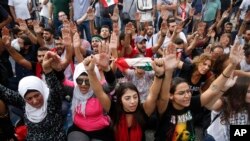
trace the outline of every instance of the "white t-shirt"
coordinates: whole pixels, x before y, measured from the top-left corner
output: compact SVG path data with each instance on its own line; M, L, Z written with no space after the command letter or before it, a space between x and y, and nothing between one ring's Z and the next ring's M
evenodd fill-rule
M19 18L25 20L30 18L31 17L28 9L28 3L30 3L30 0L9 0L8 4L9 6L13 6L15 11L16 17L17 18Z
M49 18L49 7L50 1L45 5L43 5L43 1L45 0L40 0L38 1L42 4L42 8L40 12L40 16L42 16L48 18Z
M248 6L250 6L250 0L243 0L239 8L240 10L241 8L240 19L244 19Z
M240 63L241 70L248 72L250 72L250 64L247 63L245 59L243 59Z
M164 48L166 48L169 44L171 42L171 38L167 36L166 36L163 43L161 47ZM183 43L187 43L187 40L185 34L182 32L180 32L178 36L180 38L185 42Z

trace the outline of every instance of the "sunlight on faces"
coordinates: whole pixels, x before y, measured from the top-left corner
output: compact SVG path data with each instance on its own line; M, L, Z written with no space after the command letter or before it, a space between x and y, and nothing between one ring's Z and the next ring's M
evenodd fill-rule
M210 69L211 67L211 62L212 64L211 60L207 60L203 62L200 62L198 65L198 69L199 73L203 75L207 73Z
M90 84L88 76L84 75L80 75L76 80L77 85L78 85L80 90L82 94L86 94L89 90L90 86Z
M40 108L42 107L44 103L44 99L41 93L37 91L30 91L32 92L27 92L29 93L25 94L24 98L26 102L30 105L35 108Z
M129 89L127 89L125 93L122 95L121 99L124 111L127 112L135 112L138 106L139 100L139 96L137 92L133 90Z
M172 93L170 97L170 98L172 101L175 108L180 110L181 109L182 109L189 106L190 105L190 101L191 99L192 93L189 86L186 82L183 82L179 84L176 86L176 90L173 95Z

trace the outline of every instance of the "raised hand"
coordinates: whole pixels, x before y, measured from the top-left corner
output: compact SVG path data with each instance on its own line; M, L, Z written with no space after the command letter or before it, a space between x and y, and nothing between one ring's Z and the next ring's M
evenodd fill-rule
M70 23L68 19L64 19L63 22L63 27L66 28L70 28Z
M118 37L119 33L119 28L118 23L113 23L113 33L115 33Z
M154 61L152 61L151 65L152 63L152 67L154 71L156 76L162 76L163 75L165 71L164 64L164 59L162 58L155 58Z
M95 18L94 9L91 7L89 7L87 11L87 19L91 21L93 21Z
M118 45L118 35L117 37L116 33L112 33L111 36L109 45L110 49L116 49Z
M98 47L98 52L101 53L109 53L109 43L108 42L102 41L100 45Z
M33 23L34 30L36 34L41 34L42 32L42 27L40 27L39 22L36 20L34 20Z
M173 69L177 68L178 64L180 61L181 53L178 53L176 50L176 48L174 44L172 43L171 42L165 51L164 60L165 71L166 70L175 70Z
M223 12L222 17L224 19L228 17L230 13L229 12L228 10L227 10Z
M70 31L70 29L68 28L63 27L62 30L61 28L63 42L64 46L71 46L72 42Z
M57 62L61 59L60 58L55 52L49 51L47 52L46 52L45 56L44 56L42 64L43 70L45 73L48 73L52 71L54 67L55 68L57 67L53 66L52 68L52 63L53 65L56 64L60 64Z
M238 65L240 62L244 57L244 52L243 48L240 44L239 42L236 42L231 49L229 57L230 61L233 65Z
M98 66L102 68L102 70L107 70L108 66L109 68L109 64L110 56L108 54L104 53L99 53L101 54L97 54L93 57L95 57L96 63Z
M164 22L165 21L166 21L168 17L168 13L167 6L166 5L162 5L161 7L160 14Z
M9 29L5 27L3 27L1 32L2 34L2 41L5 46L6 47L10 47L11 45L11 39L9 31Z
M91 56L88 56L88 57L84 59L83 63L87 72L89 73L92 72L96 72L94 70L96 62L96 61L95 57Z
M119 11L118 6L117 4L114 8L113 13L113 15L110 14L110 17L113 22L118 22L119 16Z
M72 35L74 35L77 31L77 27L75 23L71 22L70 23L70 30Z
M27 25L25 21L20 19L18 23L19 23L19 26L16 26L22 31L27 31L28 29Z
M73 46L74 48L82 46L81 45L81 40L79 35L78 32L76 32L73 37Z

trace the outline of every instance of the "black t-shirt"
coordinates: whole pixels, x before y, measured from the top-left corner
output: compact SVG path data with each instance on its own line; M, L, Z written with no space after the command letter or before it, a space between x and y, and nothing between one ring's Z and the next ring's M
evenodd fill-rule
M194 71L195 67L193 64L184 63L181 70L179 77L184 78L188 83L190 87L190 88L192 91L193 92L192 95L195 96L200 94L200 89L201 87L205 82L207 78L206 75L202 75L199 81L195 84L193 84L191 80L193 71Z
M191 98L191 102L189 107L187 107L182 110L178 110L174 108L171 102L169 102L168 107L164 114L162 116L160 120L160 122L156 132L155 140L158 141L173 141L171 140L180 141L184 140L187 141L194 141L195 139L195 131L193 123L194 117L199 111L201 106L200 97L201 96L195 96Z
M0 22L5 21L3 20L7 19L9 14L8 13L3 7L4 6L0 5Z

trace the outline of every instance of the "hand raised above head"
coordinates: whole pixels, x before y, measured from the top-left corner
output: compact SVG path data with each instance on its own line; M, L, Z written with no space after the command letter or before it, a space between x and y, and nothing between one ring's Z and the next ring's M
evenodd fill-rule
M89 7L87 11L87 19L93 21L95 18L94 9L91 7Z
M231 63L236 66L236 64L237 66L240 62L244 57L244 52L242 44L241 46L239 42L236 42L233 46L230 51L229 60L230 58L230 63Z
M99 53L101 54L96 54L94 57L96 61L96 63L98 66L102 68L102 70L107 70L109 66L110 57L111 56L106 53Z
M78 32L76 32L73 37L73 46L74 48L82 46L81 45L81 40L79 35Z
M87 72L89 73L94 72L94 70L96 63L96 58L95 57L91 55L92 56L89 56L83 60L83 63Z
M60 58L55 52L49 51L47 52L46 52L45 56L44 56L42 65L43 69L44 72L47 73L51 72L53 69L52 64L56 64L52 62L54 61L55 62L59 62L57 61L61 59Z
M151 62L153 70L155 71L155 75L158 76L162 76L164 74L165 70L164 63L164 59L162 58L155 58L153 62L152 60L152 64Z

